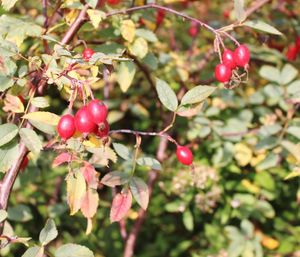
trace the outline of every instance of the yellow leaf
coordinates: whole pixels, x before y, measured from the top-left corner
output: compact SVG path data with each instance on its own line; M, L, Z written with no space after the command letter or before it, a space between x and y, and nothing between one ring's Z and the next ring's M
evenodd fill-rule
M91 218L96 214L99 202L99 196L96 190L94 189L89 188L85 194L82 200L81 205L81 211L85 218Z
M74 215L81 207L81 204L86 192L86 183L83 174L78 170L73 174L68 174L67 179L66 177L67 185L67 196L68 202L70 209L70 215Z
M284 180L288 180L292 178L294 178L300 176L300 167L295 167L292 172L289 173L284 179Z
M265 159L267 155L265 154L267 153L262 153L260 154L259 154L256 156L255 157L253 156L250 163L252 167L254 167L259 163Z
M254 184L252 183L248 180L247 179L243 179L241 183L248 191L252 193L257 194L260 192L260 188Z
M57 115L49 112L32 112L23 116L22 118L31 120L47 124L48 125L56 126L58 123L60 119L61 118Z
M266 248L272 250L276 249L279 245L279 242L275 239L268 236L264 235L262 239L262 245Z
M122 37L126 40L130 42L132 42L135 36L135 25L132 20L123 20L121 24L121 29L120 27Z
M83 141L83 145L87 147L95 148L99 148L102 144L102 141L99 139L94 135L90 135L88 139Z
M24 112L24 106L22 102L19 97L13 95L7 94L4 101L4 105L3 109L5 112L22 113Z
M77 17L80 11L75 9L71 9L73 10L68 11L68 13L64 15L65 20L68 25L71 25Z
M97 77L97 76L99 72L99 67L97 66L92 66L91 68L91 72L93 77Z
M91 21L91 22L95 29L97 29L101 21L106 18L106 14L103 12L99 10L89 9L87 12L88 15Z
M250 163L253 154L251 149L246 145L242 143L239 143L234 146L234 156L240 166L245 166Z

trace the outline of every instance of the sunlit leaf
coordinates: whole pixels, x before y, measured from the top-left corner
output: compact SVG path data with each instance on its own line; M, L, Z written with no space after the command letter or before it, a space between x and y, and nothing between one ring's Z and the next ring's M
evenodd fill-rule
M132 195L129 189L125 191L117 194L116 195L113 199L113 200L110 212L110 220L111 222L115 222L119 221L125 217L130 209L132 205Z
M157 78L156 84L156 88L158 95L159 98L162 104L169 110L175 112L178 106L178 102L177 97L175 93L165 81L158 79Z
M128 148L124 145L119 143L113 143L113 147L117 154L121 157L126 160L130 160L132 158L132 154Z
M54 220L50 219L48 219L44 227L41 231L39 236L39 240L42 245L46 245L55 239L58 235L58 233Z
M58 123L60 119L60 117L53 113L47 112L41 112L37 111L39 112L32 112L25 115L22 117L25 119L36 121L47 124L48 125L56 126Z
M241 22L246 19L246 14L244 8L244 0L234 0L234 7L236 18L239 22Z
M36 154L40 153L40 152L43 148L42 142L41 141L39 137L34 130L27 128L21 128L19 132L21 139L28 149L32 152Z
M91 250L84 246L69 243L61 246L55 251L55 257L94 257L94 255L92 251Z
M18 133L18 128L15 124L7 123L6 124L0 125L0 146L4 145L11 141Z
M44 247L33 246L35 247L31 247L26 250L26 252L20 257L43 257L44 255Z
M211 95L216 89L216 87L208 86L202 85L204 86L198 86L194 87L185 94L181 100L181 105L192 104L198 103L201 102Z
M91 218L96 214L99 202L99 196L96 190L91 188L89 189L88 189L83 197L81 205L81 211L85 218Z
M117 80L119 84L121 89L123 92L127 92L127 91L132 83L134 77L136 72L136 67L134 63L132 62L121 62L119 66L118 65L117 76Z
M113 171L108 173L101 179L101 183L105 185L110 187L114 187L117 186L122 185L128 182L130 178L128 174L124 172Z
M135 25L133 21L131 20L123 20L121 23L121 29L120 27L122 37L126 40L130 42L132 42L135 36Z
M258 20L249 20L243 23L244 25L255 29L258 30L272 34L279 35L281 36L282 34L281 32L272 26L262 21Z
M130 189L132 193L133 196L139 205L145 210L147 209L149 201L149 192L147 184L141 179L137 177L133 177L130 181Z

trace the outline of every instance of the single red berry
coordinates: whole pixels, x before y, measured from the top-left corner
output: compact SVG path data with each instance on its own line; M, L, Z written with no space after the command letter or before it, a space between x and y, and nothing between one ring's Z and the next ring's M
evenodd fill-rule
M27 156L25 156L21 163L20 167L20 171L24 171L28 165L29 160Z
M160 9L157 11L156 18L156 25L158 26L163 22L165 15L165 11Z
M250 52L247 46L245 45L241 45L237 47L234 52L234 59L237 65L241 67L245 67L249 62L250 58Z
M89 48L85 48L82 54L84 60L88 62L91 58L95 52L94 53L93 49Z
M107 0L107 3L110 5L116 5L120 3L122 1L120 0Z
M90 133L95 131L96 125L93 121L93 118L89 112L87 106L85 106L78 110L78 111L75 116L75 126L78 131L82 133Z
M193 38L197 36L198 32L198 24L196 22L192 22L190 27L188 31L190 36Z
M102 102L96 99L93 99L95 100L90 101L87 107L89 112L93 119L93 122L97 124L99 124L105 121L107 117L108 111L108 110L105 104Z
M295 44L297 48L298 52L300 52L300 36L297 36L295 42Z
M223 64L218 64L215 69L215 77L219 82L223 82L223 83L227 82L231 79L232 73L232 71L230 67L225 64L221 63Z
M74 135L76 129L75 128L75 121L73 116L69 114L66 114L61 117L57 126L57 130L61 138L65 140L68 139Z
M297 46L294 44L290 45L289 46L286 53L286 57L288 61L292 61L296 60L298 52Z
M223 53L222 58L222 62L226 65L232 69L236 68L236 63L234 59L234 55L233 51L229 50L230 49L225 49L225 51Z
M96 133L96 135L100 137L100 138L107 137L110 129L110 127L106 119L105 121L100 124L99 123L98 129Z
M191 165L193 161L193 155L191 151L188 147L182 146L177 146L177 149L176 153L178 161L185 165Z
M223 11L223 16L226 20L227 19L230 17L230 11L226 9L226 10Z

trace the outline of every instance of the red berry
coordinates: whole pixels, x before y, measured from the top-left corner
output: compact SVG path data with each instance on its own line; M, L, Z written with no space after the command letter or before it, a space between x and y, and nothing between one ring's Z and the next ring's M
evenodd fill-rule
M178 161L185 165L191 165L193 161L193 155L191 151L188 147L182 146L177 146L177 149L176 153Z
M218 64L215 69L215 78L219 81L224 83L229 81L231 77L232 73L232 71L230 67L225 64Z
M107 121L106 120L100 124L99 125L98 129L96 133L96 135L100 137L100 138L107 137L110 129L110 127Z
M297 46L294 44L291 45L290 44L286 53L286 57L288 61L292 61L296 60L298 52Z
M82 54L83 58L85 61L89 61L91 57L92 57L95 52L94 53L93 49L89 48L85 48Z
M156 25L158 26L163 22L165 15L165 11L160 9L157 11L156 18Z
M192 22L190 27L188 31L190 36L194 38L195 37L197 36L198 32L198 26L196 22Z
M73 116L69 114L65 115L64 115L61 117L57 126L57 130L61 138L65 139L65 140L73 136L75 132L75 121Z
M297 48L298 52L300 52L300 36L297 36L295 42L295 44Z
M75 126L78 131L82 133L89 133L94 132L96 128L96 124L93 122L93 118L89 112L87 107L85 106L78 110L78 111L75 116Z
M233 51L232 51L228 49L226 49L223 53L222 57L222 61L224 64L232 69L236 68L236 63L234 59L234 55Z
M250 58L250 52L247 46L243 45L241 45L235 49L234 54L234 59L237 65L241 67L245 67L249 62Z
M107 0L107 3L110 5L116 5L120 3L120 0Z
M93 119L93 122L97 124L99 124L105 121L107 117L108 111L108 110L105 104L102 102L96 99L91 101L90 101L87 107L89 112Z
M25 156L21 163L20 167L20 171L24 171L26 168L28 164L29 160L27 156Z

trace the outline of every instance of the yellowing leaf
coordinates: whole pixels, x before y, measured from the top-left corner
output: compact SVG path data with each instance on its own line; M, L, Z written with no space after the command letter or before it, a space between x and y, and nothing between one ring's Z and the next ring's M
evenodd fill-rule
M5 97L3 110L6 112L21 113L25 112L24 111L24 106L22 102L19 97L8 94L6 94L6 97Z
M286 180L287 180L300 176L300 167L295 167L292 172L291 172L283 179Z
M95 148L99 148L102 144L102 141L99 139L94 135L90 135L88 139L83 141L83 145L87 147Z
M88 189L84 196L83 197L81 204L81 211L86 218L91 218L96 214L99 202L99 196L96 190L94 189Z
M130 42L132 42L135 36L135 25L132 20L123 20L121 24L121 29L120 27L122 37L126 40Z
M141 59L145 57L147 55L148 51L148 45L147 41L143 38L140 37L136 39L133 44L129 46L129 49L132 54L140 58Z
M247 179L243 179L241 182L241 183L248 191L252 193L257 194L260 192L260 188L254 184L252 183L248 180Z
M60 117L55 114L48 112L32 112L23 116L24 119L28 119L29 121L31 120L36 121L47 124L48 125L56 126L58 123L60 119Z
M80 209L83 198L86 192L86 183L83 174L78 170L73 174L69 174L66 179L67 183L67 196L68 202L70 209L70 215L73 215Z
M99 10L95 10L89 9L87 12L88 15L91 21L91 22L95 29L97 29L101 21L106 18L106 14L103 12Z
M68 25L71 25L74 21L78 15L80 11L75 9L70 9L72 10L68 11L68 13L64 15L65 20Z
M115 163L116 163L117 159L116 153L109 147L105 146L106 147L102 146L99 148L90 149L88 150L94 154L90 160L91 163L100 165L104 166L108 166L110 160Z
M132 83L134 76L136 72L136 68L134 63L132 62L121 62L118 68L117 76L117 80L119 84L122 91L123 92L127 92L127 91Z
M245 166L250 163L253 154L251 149L246 145L242 143L239 143L234 146L234 156L240 166Z
M275 239L265 235L263 235L262 242L261 240L263 246L268 249L272 250L276 249L279 245L279 242Z

